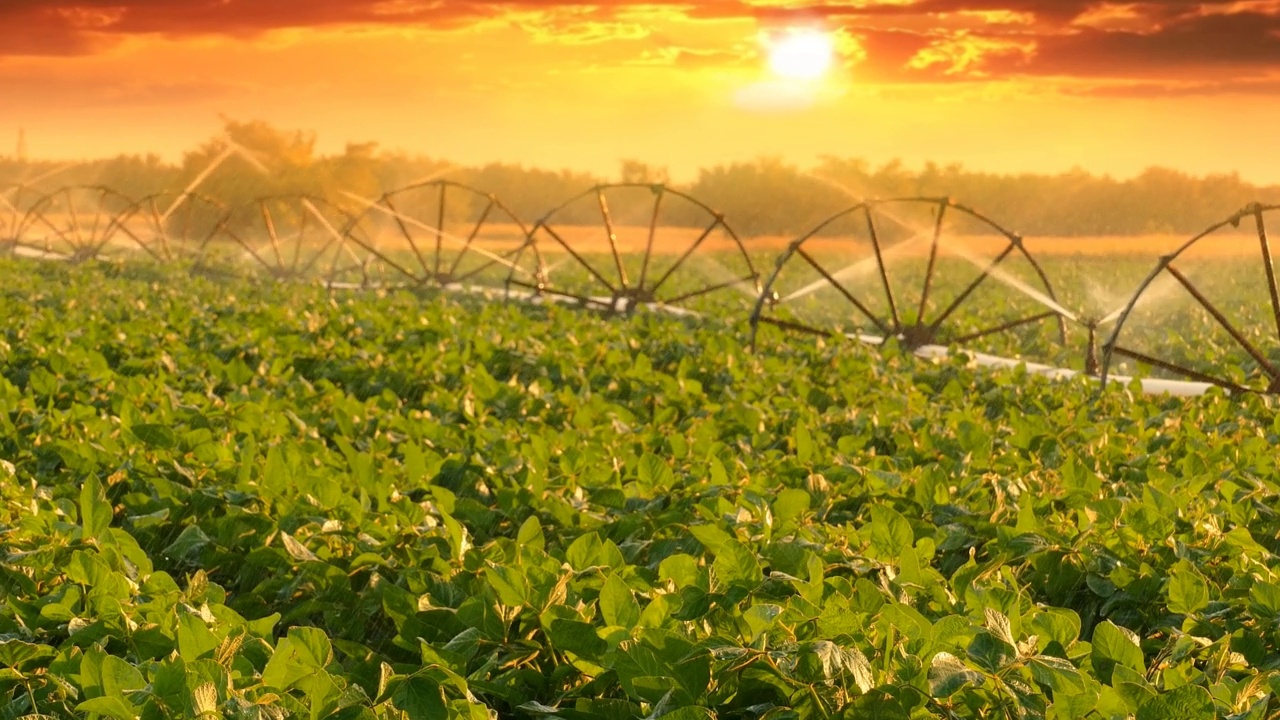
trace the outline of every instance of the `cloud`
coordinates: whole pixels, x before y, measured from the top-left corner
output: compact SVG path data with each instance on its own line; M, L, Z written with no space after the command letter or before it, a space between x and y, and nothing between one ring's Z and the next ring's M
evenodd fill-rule
M1280 94L1280 74L1225 81L1143 81L1075 82L1064 85L1060 90L1063 94L1080 97L1125 99L1146 98L1189 98L1209 95L1234 96L1274 97Z
M1178 81L1202 80L1195 88L1212 95L1215 82L1237 86L1244 80L1280 70L1280 3L1272 0L1193 2L1189 0L1125 3L1030 0L922 0L913 3L827 4L802 7L795 5L762 7L760 15L769 22L785 22L818 14L826 25L841 28L862 40L868 59L859 74L883 82L949 82L1002 78L1099 78Z
M206 35L251 38L277 30L305 28L406 27L444 31L481 29L494 25L520 28L536 42L575 45L635 44L628 60L625 52L609 52L619 65L643 64L693 68L740 65L747 54L730 43L702 46L691 37L669 42L655 26L661 22L737 21L761 29L800 23L822 25L857 42L857 75L865 81L904 83L962 82L996 78L1084 78L1177 82L1212 93L1213 80L1231 84L1280 70L1280 0L1157 0L1129 2L1078 0L715 0L696 3L678 0L552 2L547 0L76 0L6 0L0 3L0 27L22 27L0 47L0 55L92 55L129 36L181 37Z
M628 62L629 65L640 66L673 67L688 69L717 68L740 66L758 56L758 52L745 48L739 48L735 50L709 50L671 45L665 45L657 48L641 50L639 57Z

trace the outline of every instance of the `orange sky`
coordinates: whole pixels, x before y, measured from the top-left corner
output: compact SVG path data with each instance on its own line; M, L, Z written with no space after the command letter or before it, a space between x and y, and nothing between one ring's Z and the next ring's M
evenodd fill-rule
M614 173L623 156L668 166L677 180L691 177L698 167L770 154L804 165L822 154L889 160L955 162L992 171L1055 171L1076 167L1127 176L1155 163L1199 173L1239 171L1248 180L1280 183L1280 0L1110 3L1079 0L848 0L822 3L791 0L740 0L570 3L433 0L4 0L0 7L0 155L25 125L31 156L70 158L153 151L172 158L219 130L219 115L317 131L324 150L363 140L467 163L495 160ZM841 58L835 71L819 83L780 80L769 76L762 39L801 25L835 33Z

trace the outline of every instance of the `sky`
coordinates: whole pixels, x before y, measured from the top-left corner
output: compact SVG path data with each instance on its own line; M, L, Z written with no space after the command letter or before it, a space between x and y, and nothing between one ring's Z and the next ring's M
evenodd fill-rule
M996 172L1060 172L1076 167L1126 178L1154 164L1199 174L1235 171L1250 181L1280 184L1280 0L1121 2L1074 0L734 0L571 3L540 0L0 0L0 155L13 153L19 129L24 127L30 156L67 159L154 152L170 160L216 134L226 118L315 131L322 151L339 151L351 140L470 164L496 161L615 174L623 157L667 167L675 179L692 179L698 168L768 156L805 166L826 155L919 165L931 161ZM825 39L834 53L830 69L817 78L780 75L773 66L776 47L803 32Z

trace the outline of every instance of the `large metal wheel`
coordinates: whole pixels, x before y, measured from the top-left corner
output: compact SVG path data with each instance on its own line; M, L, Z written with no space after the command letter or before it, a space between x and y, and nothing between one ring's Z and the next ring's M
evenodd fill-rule
M1270 247L1267 224L1280 217L1280 207L1254 203L1193 237L1172 252L1162 256L1121 312L1104 346L1103 379L1137 370L1155 376L1190 380L1215 385L1232 392L1280 393L1280 292L1277 285L1277 263Z
M994 343L996 353L1030 355L1056 351L1065 341L1065 319L1073 315L1059 304L1049 280L1020 237L976 211L946 198L905 198L862 202L836 213L790 243L780 257L751 315L753 344L761 324L803 333L852 337L876 345L892 338L903 347L991 345L995 336L1008 336L1004 341Z
M737 299L732 308L747 307L759 292L759 275L743 242L720 214L692 196L659 184L619 183L598 186L576 196L547 213L529 232L529 237L547 265L544 278L535 284L513 274L510 284L553 299L568 301L610 312L630 312L639 307L683 308L703 307L717 299Z
M505 205L493 195L461 183L445 180L430 180L388 192L366 206L346 231L352 252L364 259L364 265L378 282L424 287L500 289L510 277L535 284L541 278L542 262L536 248L529 242L525 224Z
M32 202L17 225L14 235L15 253L79 263L105 255L115 255L132 250L132 244L119 222L119 216L135 205L135 201L116 191L102 186L67 186L45 194Z
M354 273L359 274L364 260L351 251L345 230L351 224L353 216L330 201L314 196L295 194L260 198L233 208L226 212L200 247L194 269L236 268L280 280L331 282Z
M198 260L204 247L226 213L226 208L219 202L198 194L189 192L176 193L166 192L152 195L140 200L116 218L120 233L130 241L133 249L141 252L156 262L189 266Z
M0 253L11 254L17 250L19 229L32 204L42 196L28 186L20 184L0 186Z

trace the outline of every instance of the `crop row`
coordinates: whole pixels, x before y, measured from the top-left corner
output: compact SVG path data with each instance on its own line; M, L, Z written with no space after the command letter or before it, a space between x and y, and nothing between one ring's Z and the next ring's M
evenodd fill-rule
M108 718L745 718L1262 718L1274 716L1280 680L1280 542L1274 409L1262 398L1182 400L1104 395L1092 406L1076 388L1027 377L1010 385L950 361L926 366L897 353L869 354L805 345L751 355L719 323L648 314L614 323L556 306L487 305L465 295L331 294L320 288L169 276L128 264L81 267L3 261L0 300L0 539L0 715Z
M697 199L660 185L603 185L570 199L528 227L494 196L439 179L393 191L378 198L272 197L229 209L189 191L133 201L106 188L64 188L37 197L11 192L6 245L15 253L73 261L103 256L147 257L204 272L254 269L280 279L320 280L331 287L498 288L538 300L566 301L617 313L643 306L741 312L747 298L753 330L762 324L821 335L857 336L878 343L888 337L911 350L937 351L952 346L1023 350L1067 343L1067 325L1079 329L1085 340L1043 359L1106 378L1116 357L1159 375L1193 381L1195 391L1214 384L1232 391L1280 392L1280 294L1264 221L1276 208L1252 204L1161 257L1119 306L1091 310L1066 306L1024 239L972 209L946 199L914 198L856 203L768 254L765 245L738 237L727 220ZM1187 361L1186 343L1153 343L1160 321L1152 316L1170 290L1195 307L1180 323L1218 334L1223 353L1207 366ZM1228 245L1243 253L1231 264L1194 276L1197 252ZM583 228L584 206L596 212L598 228ZM1233 280L1224 296L1213 296L1223 275ZM1253 235L1232 235L1243 224L1257 229ZM1140 328L1121 335L1135 315ZM768 276L757 269L773 262Z

